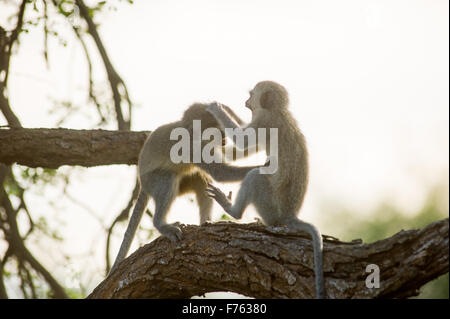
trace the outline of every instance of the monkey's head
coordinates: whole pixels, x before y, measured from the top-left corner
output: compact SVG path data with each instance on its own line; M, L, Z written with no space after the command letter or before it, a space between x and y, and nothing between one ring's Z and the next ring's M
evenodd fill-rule
M196 103L189 107L184 113L182 119L183 124L188 128L192 127L194 120L201 120L201 126L202 130L213 127L220 127L213 115L206 111L206 104Z
M289 99L287 91L283 86L275 82L271 81L264 81L257 83L253 90L250 91L250 98L246 101L245 106L253 112L257 111L259 108L271 111L277 111L282 110L287 108L289 103Z
M207 104L195 103L189 107L184 113L182 118L183 126L191 132L193 128L193 120L201 120L201 128L202 132L208 128L218 128L223 136L225 136L223 129L217 121L212 114L206 111ZM223 146L226 142L225 138L223 138L221 142ZM212 140L205 140L205 142L209 142Z

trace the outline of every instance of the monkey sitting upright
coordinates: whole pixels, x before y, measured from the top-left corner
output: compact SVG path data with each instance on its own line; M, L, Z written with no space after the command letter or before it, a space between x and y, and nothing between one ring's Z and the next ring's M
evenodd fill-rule
M288 109L288 94L285 88L276 82L264 81L257 84L250 93L250 97L244 105L252 111L252 121L242 129L251 128L255 130L259 128L277 128L279 141L278 149L266 148L266 153L269 159L277 161L278 168L273 174L261 173L262 168L255 168L248 173L242 183L233 205L222 191L212 185L208 185L207 193L219 203L228 214L237 219L241 218L245 208L252 203L266 225L284 225L293 230L307 231L311 236L313 240L316 283L316 298L324 298L325 292L323 275L322 254L323 247L321 234L317 228L310 224L297 219L297 215L302 205L307 188L308 180L308 154L305 139ZM208 106L207 110L221 123L223 128L237 129L240 124L235 122L227 113L222 106L216 103ZM250 145L237 145L239 149Z
M212 128L222 129L217 121L206 109L207 105L198 103L190 106L185 112L181 120L179 121L160 126L149 135L142 148L138 162L138 176L140 184L140 191L118 254L110 272L114 271L119 263L126 257L137 228L150 197L154 198L155 210L153 221L155 228L163 235L174 241L181 239L182 233L179 227L166 223L166 216L174 199L178 196L188 192L194 192L199 208L200 224L210 220L213 200L206 195L206 187L211 181L210 175L218 182L232 182L242 180L250 170L256 167L235 167L222 163L213 162L209 164L203 162L193 163L193 148L190 148L190 163L174 163L171 159L171 150L176 141L170 139L174 129L181 128L187 129L192 140L194 120L200 120L202 131ZM242 120L230 109L224 106L228 115L242 125ZM210 145L212 141L194 141L189 142L200 142L202 147L206 142ZM217 146L223 146L221 141Z

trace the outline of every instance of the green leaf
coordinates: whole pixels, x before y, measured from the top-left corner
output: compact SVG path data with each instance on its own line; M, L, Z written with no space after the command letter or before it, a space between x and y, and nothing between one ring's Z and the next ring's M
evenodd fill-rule
M231 221L232 219L229 215L225 214L222 214L221 216L221 220L226 220Z

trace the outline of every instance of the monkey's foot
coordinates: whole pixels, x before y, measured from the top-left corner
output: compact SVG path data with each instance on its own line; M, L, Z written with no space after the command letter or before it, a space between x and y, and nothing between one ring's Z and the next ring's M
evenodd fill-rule
M176 242L182 239L182 232L180 228L174 225L170 224L166 224L166 225L161 226L158 230L162 235L166 237L173 242Z
M231 213L231 208L232 206L230 201L228 197L218 188L208 183L208 187L206 189L207 195L212 198L220 205L221 205L224 210L229 214L234 217Z

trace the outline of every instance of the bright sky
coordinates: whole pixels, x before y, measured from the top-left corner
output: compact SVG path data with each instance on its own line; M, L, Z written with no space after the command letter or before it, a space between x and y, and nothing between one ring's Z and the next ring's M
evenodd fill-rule
M139 107L133 111L133 130L152 130L162 124L179 119L183 110L193 102L218 101L229 105L247 121L251 114L243 107L249 91L260 80L276 80L290 91L292 111L307 139L311 157L311 183L301 215L306 220L320 224L322 203L333 203L365 213L383 200L388 200L408 211L413 211L421 205L430 186L438 182L448 182L449 144L449 55L448 0L400 1L331 1L273 1L174 1L135 1L134 5L119 4L117 11L102 14L100 32L112 61L126 83L132 99ZM25 127L54 127L57 116L48 114L53 99L70 99L82 104L86 101L87 69L83 52L66 25L56 26L68 40L67 48L58 45L56 40L50 42L50 69L46 68L42 55L42 32L34 31L23 37L19 53L13 58L10 79L10 99L13 108ZM49 188L45 194L29 196L30 206L36 215L52 214L65 223L64 234L68 238L64 251L79 254L72 261L74 270L92 269L92 261L81 255L91 248L98 256L98 267L102 267L105 237L98 223L86 210L61 197L61 191ZM134 167L115 166L81 170L69 188L71 195L86 204L107 226L125 205L133 187ZM194 204L189 202L188 214L186 200L179 200L173 208L170 220L196 224L198 219ZM94 122L78 116L64 126L73 128L91 128ZM101 63L96 60L96 79L105 79ZM46 201L54 199L64 214L48 207ZM245 221L251 221L255 215L247 212ZM54 265L58 274L70 270L58 269L57 260ZM221 211L216 205L214 217L219 218ZM118 229L117 246L124 229ZM333 235L333 229L323 229L324 233ZM46 253L54 259L60 253ZM6 123L0 116L0 126Z

